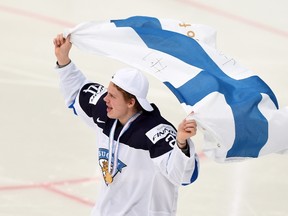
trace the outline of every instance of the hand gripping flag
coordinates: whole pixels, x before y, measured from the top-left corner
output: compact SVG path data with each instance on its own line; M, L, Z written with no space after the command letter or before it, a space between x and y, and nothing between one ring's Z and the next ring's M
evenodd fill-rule
M193 118L197 120L198 126L203 129L204 137L203 152L209 157L218 162L234 161L243 160L247 158L254 158L271 153L284 153L288 148L288 107L279 109L276 97L267 84L251 71L243 67L232 58L216 50L216 31L208 26L196 24L188 24L173 20L148 17L136 16L126 19L103 22L86 22L66 31L64 35L71 35L71 42L80 49L94 54L103 55L121 61L153 75L167 86L177 98L187 113L194 112Z

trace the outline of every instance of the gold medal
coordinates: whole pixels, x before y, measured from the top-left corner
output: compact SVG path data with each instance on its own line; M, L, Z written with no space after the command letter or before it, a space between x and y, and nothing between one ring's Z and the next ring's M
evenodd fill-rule
M106 172L105 175L104 179L105 177L105 182L108 184L112 183L113 179L111 174L108 172Z

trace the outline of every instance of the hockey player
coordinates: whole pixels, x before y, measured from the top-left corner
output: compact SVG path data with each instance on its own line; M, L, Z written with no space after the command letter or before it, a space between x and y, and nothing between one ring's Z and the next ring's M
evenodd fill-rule
M184 120L178 125L178 133L172 124L162 117L156 105L149 103L146 98L148 91L148 82L145 76L139 71L133 68L125 68L116 72L109 84L107 89L100 84L88 81L81 72L70 59L69 55L72 45L68 36L65 40L61 34L54 39L55 53L57 60L56 70L60 77L60 84L67 106L74 109L75 113L91 126L95 128L97 141L99 163L103 176L102 186L95 206L92 212L92 216L176 216L178 190L181 185L191 184L198 177L198 160L193 143L190 138L196 134L197 126L194 120Z

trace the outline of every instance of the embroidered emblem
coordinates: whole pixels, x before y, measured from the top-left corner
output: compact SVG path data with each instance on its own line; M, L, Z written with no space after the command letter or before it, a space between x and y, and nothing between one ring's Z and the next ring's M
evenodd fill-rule
M92 84L94 85L89 85L89 87L85 89L83 89L84 94L85 93L89 93L92 94L89 101L90 104L96 105L97 102L99 98L99 94L100 96L102 92L106 90L105 89L102 85L97 85L99 86Z
M106 184L107 185L108 185L113 182L113 181L115 177L120 171L121 174L122 169L127 166L123 162L118 159L117 165L117 169L114 175L113 176L109 173L108 168L108 159L109 153L108 149L100 148L99 149L99 163L102 173L104 180Z

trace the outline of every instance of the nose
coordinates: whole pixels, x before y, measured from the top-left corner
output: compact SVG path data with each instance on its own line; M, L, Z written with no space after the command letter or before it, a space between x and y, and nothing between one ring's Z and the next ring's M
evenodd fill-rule
M108 101L108 93L103 99L107 104Z

